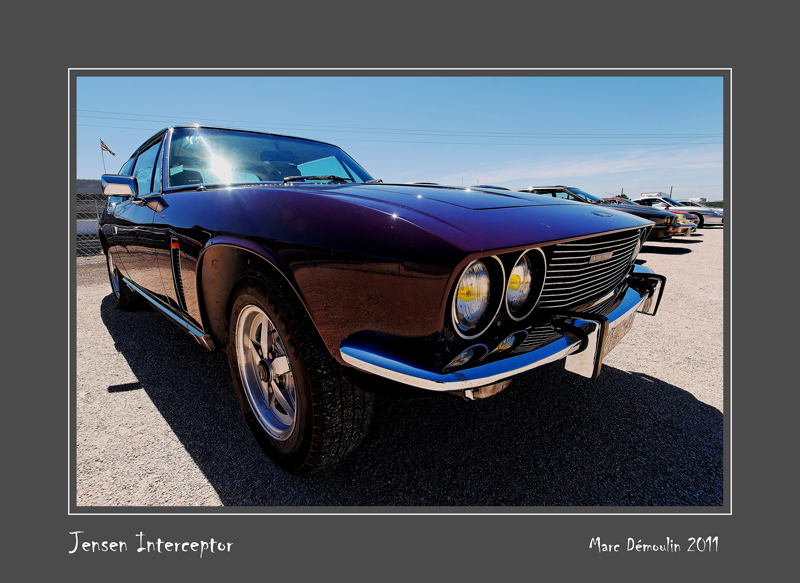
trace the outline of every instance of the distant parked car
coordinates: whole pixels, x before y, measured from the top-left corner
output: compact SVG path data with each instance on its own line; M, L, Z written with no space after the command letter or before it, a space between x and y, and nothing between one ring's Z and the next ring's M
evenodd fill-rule
M676 223L676 217L671 213L636 205L624 205L592 195L577 188L560 185L554 186L535 186L516 191L529 193L561 199L596 205L606 205L615 209L653 222L654 226L649 235L647 240L666 240L677 234Z
M672 212L678 216L677 225L678 233L675 235L690 235L695 233L697 229L698 221L697 217L690 213L678 211L674 209L668 212Z
M696 232L698 220L693 214L672 209L668 211L658 211L674 214L676 218L673 223L672 232L672 236L689 235ZM644 205L640 205L635 202L617 197L603 198L603 200L610 204L620 205L624 208L633 208L651 212L657 210Z
M685 206L690 207L694 207L717 211L719 214L724 216L724 212L722 208L710 207L703 202L695 200L678 200L678 202Z
M663 193L643 193L643 196L633 201L653 208L665 210L678 210L688 212L694 215L698 220L698 227L701 228L707 225L723 225L723 214L715 209L711 209L706 207L688 206L681 203L670 198Z

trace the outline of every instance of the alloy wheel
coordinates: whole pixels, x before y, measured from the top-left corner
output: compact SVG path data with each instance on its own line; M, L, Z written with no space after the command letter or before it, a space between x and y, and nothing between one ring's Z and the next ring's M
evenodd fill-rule
M254 305L248 305L241 311L236 324L236 348L239 371L245 393L251 407L259 423L270 436L279 441L287 440L294 429L296 421L297 395L293 373L284 342L273 322L262 309Z

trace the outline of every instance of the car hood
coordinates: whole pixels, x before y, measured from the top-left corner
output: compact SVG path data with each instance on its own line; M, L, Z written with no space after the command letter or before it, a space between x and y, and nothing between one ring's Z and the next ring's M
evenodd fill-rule
M365 184L331 188L340 196L351 196L359 198L374 198L382 202L423 211L439 205L429 203L432 201L471 210L484 210L556 204L568 202L556 199L549 201L543 197L539 200L512 192L477 188L463 188L443 186L388 184Z
M346 203L353 204L390 214L395 220L411 223L470 252L534 245L604 232L653 225L650 221L606 207L504 191L419 185L365 184L361 185L325 185L324 190L316 192Z

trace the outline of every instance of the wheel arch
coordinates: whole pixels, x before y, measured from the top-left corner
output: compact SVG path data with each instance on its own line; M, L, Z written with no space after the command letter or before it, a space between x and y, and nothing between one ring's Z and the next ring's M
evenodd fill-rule
M102 250L104 254L108 252L109 251L107 241L102 229L103 228L99 229L98 230L98 236L101 247Z
M264 267L269 273L284 279L294 292L310 317L308 307L289 269L278 256L268 249L248 241L225 237L210 240L200 253L197 264L196 281L199 308L204 331L212 337L216 347L226 347L228 332L228 317L230 309L232 293L243 272L249 267L255 265Z

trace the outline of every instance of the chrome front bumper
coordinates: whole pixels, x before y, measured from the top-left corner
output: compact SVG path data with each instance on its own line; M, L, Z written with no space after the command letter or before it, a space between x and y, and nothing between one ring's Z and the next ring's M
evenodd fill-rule
M655 315L663 293L665 278L638 264L627 280L629 286L620 304L606 316L568 312L553 316L550 323L562 334L561 338L533 351L457 371L443 373L421 366L382 349L379 345L360 339L348 339L343 342L340 353L343 360L358 369L407 385L433 391L465 391L497 383L549 363L566 358L565 368L574 373L595 379L599 374L603 359L630 328L637 312Z

